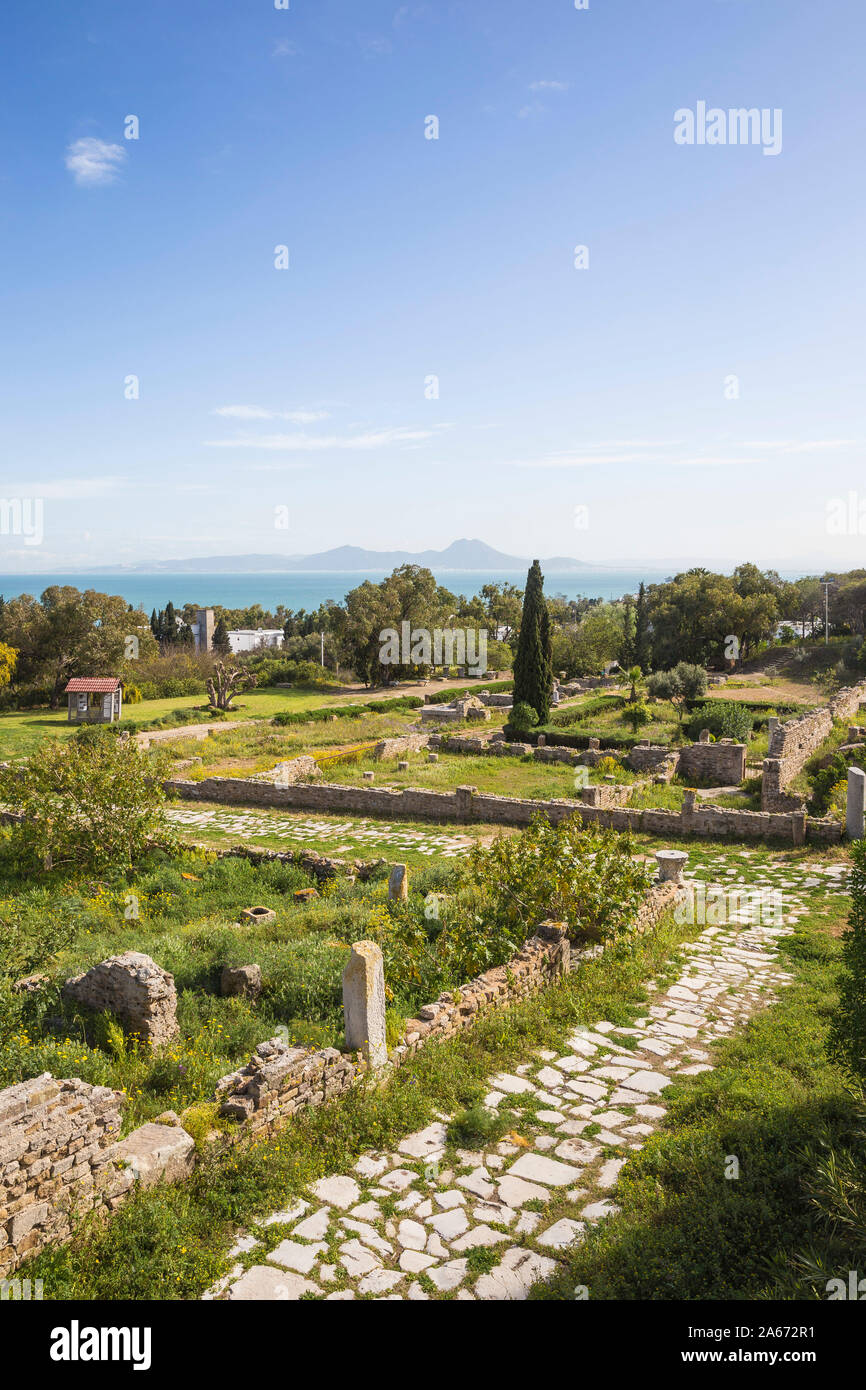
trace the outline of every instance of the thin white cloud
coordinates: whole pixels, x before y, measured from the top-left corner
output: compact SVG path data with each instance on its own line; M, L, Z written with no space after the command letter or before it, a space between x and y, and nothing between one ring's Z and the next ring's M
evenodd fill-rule
M282 39L276 42L272 50L272 56L277 57L289 57L296 56L299 50L295 44L286 39Z
M610 464L620 464L640 462L646 462L646 456L641 454L619 454L569 453L556 453L532 459L512 460L508 461L506 466L529 469L560 469L586 467Z
M727 455L714 456L708 455L696 455L683 458L670 460L671 465L677 467L728 467L741 466L745 464L757 465L766 461L759 458Z
M62 479L46 481L29 481L15 485L3 484L4 497L11 498L17 497L50 500L71 500L88 499L103 496L113 492L126 485L127 479L123 477L108 476L86 479Z
M536 102L522 106L517 112L518 119L526 119L534 115L545 112L547 108L540 103Z
M771 450L784 453L803 453L855 446L857 441L849 439L831 439L827 440L798 440L752 441L744 441L742 447L748 449Z
M249 421L282 419L294 424L309 424L328 418L329 411L321 410L311 410L277 411L259 407L240 405L233 405L216 408L213 413L222 417Z
M111 144L94 137L85 137L74 142L67 147L65 159L65 166L72 174L77 184L81 186L95 186L108 184L113 182L126 158L126 151L121 145Z
M546 90L562 92L569 90L570 83L556 80L541 80L529 83L529 90L533 91Z
M320 452L331 450L363 451L399 445L408 445L433 438L433 431L410 430L398 428L393 428L354 435L313 435L303 432L295 434L246 435L229 440L205 441L206 447L237 448L295 452Z

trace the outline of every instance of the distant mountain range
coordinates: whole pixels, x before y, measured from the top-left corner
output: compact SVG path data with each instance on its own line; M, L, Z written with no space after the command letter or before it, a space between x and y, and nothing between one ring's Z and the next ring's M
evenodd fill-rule
M311 555L240 555L185 558L132 566L102 566L90 573L195 573L324 572L389 571L398 565L411 564L425 566L437 572L460 571L522 570L528 567L530 560L501 552L479 540L460 539L441 551L429 550L416 553L401 550L378 551L352 546L342 546ZM554 572L596 570L602 568L568 557L553 557L542 561L542 566Z

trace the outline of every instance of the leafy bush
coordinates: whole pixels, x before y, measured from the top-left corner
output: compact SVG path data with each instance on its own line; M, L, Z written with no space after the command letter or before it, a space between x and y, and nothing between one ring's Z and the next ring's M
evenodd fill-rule
M704 667L680 661L676 666L669 670L656 672L647 678L646 687L649 694L654 698L670 701L676 708L681 722L688 702L697 699L706 693L708 680L707 673Z
M866 839L854 842L851 849L852 867L849 883L851 906L843 949L845 968L840 985L839 1004L831 1036L831 1051L861 1084L866 1078Z
M732 738L741 743L747 743L751 736L754 719L751 711L736 701L719 701L706 702L692 716L688 725L688 732L696 741L705 727L717 738Z
M622 718L631 728L634 733L641 727L652 721L653 716L645 704L638 702L625 704L622 714Z
M548 918L566 922L570 936L607 940L629 930L652 881L652 871L632 858L636 848L631 837L592 825L584 828L578 814L552 826L545 815L537 813L528 829L519 836L498 838L489 849L475 848L468 859L468 879L489 892L489 908L516 934L531 935L539 923Z
M847 771L849 766L856 765L866 770L866 746L861 750L852 750L849 754L834 753L825 767L818 769L812 776L812 795L809 802L809 810L813 815L822 816L833 810L840 819L844 813L847 790Z
M512 708L509 721L510 725L519 732L526 732L538 725L539 717L536 711L526 702L520 702Z
M23 766L0 770L0 798L24 814L13 833L21 856L37 870L60 866L91 868L130 866L146 852L150 840L167 834L161 813L165 797L161 782L164 761L157 756L148 760L133 740L121 741L98 726L85 726L62 745L58 740L45 741Z

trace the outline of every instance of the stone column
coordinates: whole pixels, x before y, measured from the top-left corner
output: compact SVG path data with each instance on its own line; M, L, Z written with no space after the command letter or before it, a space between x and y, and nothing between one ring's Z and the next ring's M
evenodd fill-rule
M699 742L702 744L708 744L710 741L710 729L701 729L699 736Z
M389 877L388 890L388 899L395 901L408 901L408 866L404 864L395 864Z
M770 717L768 720L768 752L772 743L774 734L780 723L780 719L777 717Z
M456 814L459 819L470 820L472 813L472 803L473 797L477 789L474 785L462 785L455 788L456 808Z
M658 866L659 882L683 883L683 871L688 858L688 852L673 850L663 850L655 854Z
M372 1068L381 1068L388 1063L385 1016L386 1009L383 959L381 950L375 942L362 941L352 944L350 959L342 974L345 1032L348 1049L363 1051Z
M849 839L862 839L864 835L864 808L866 808L866 772L856 767L849 767L847 781L846 832Z

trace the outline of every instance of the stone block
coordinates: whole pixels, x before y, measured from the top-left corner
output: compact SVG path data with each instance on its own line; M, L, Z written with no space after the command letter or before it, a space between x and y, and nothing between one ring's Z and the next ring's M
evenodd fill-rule
M260 966L256 964L236 967L224 966L221 975L221 995L228 997L239 997L258 998L262 991L262 974Z
M394 901L407 901L409 895L408 890L409 878L407 865L403 863L394 864L389 877L388 890L388 899Z
M248 921L260 923L267 923L276 920L277 912L261 905L242 909L239 914L240 921Z
M348 1048L363 1051L371 1067L377 1068L388 1064L385 1017L386 1008L383 960L381 949L375 942L361 941L353 944L350 959L342 974L345 1034Z
M180 1127L148 1122L134 1131L112 1149L110 1158L123 1164L144 1187L152 1186L163 1178L170 1182L186 1178L193 1170L195 1145L191 1136Z
M150 957L140 952L129 951L109 958L82 975L66 981L62 991L64 997L98 1012L109 1012L117 1017L125 1031L155 1046L171 1041L179 1032L176 1016L176 992L173 976L159 967Z
M847 779L846 822L846 832L849 839L855 840L864 838L864 810L866 810L866 772L856 767L849 767Z

